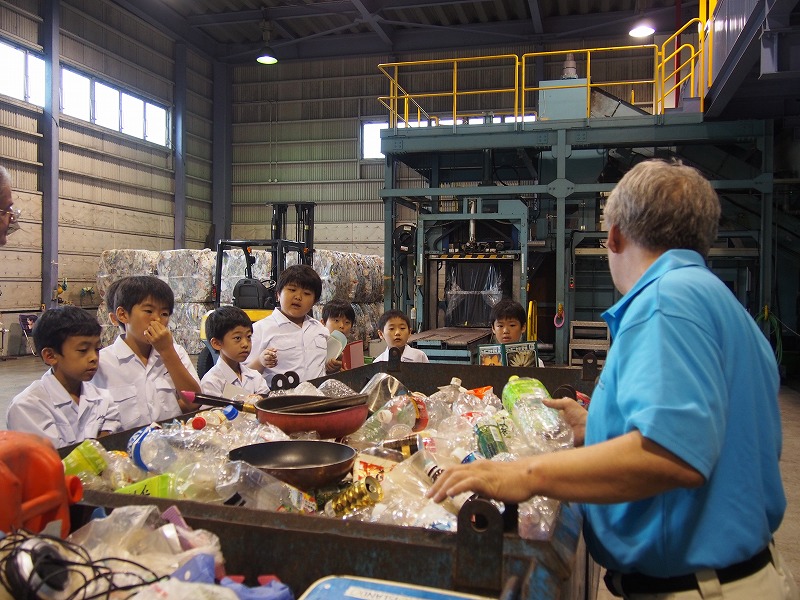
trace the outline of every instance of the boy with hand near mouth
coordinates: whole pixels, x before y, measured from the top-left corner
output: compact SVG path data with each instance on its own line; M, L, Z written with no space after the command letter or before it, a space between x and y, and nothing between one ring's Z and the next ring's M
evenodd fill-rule
M377 323L379 337L387 342L387 348L372 362L388 361L390 348L402 349L401 362L410 362L429 363L428 357L423 351L406 345L411 333L411 322L406 314L397 309L384 312Z
M249 367L262 373L270 386L273 376L290 371L297 373L301 382L325 375L328 331L320 322L308 315L322 293L322 281L313 268L307 265L293 265L284 270L278 278L276 289L279 306L271 315L255 323L253 327L252 348L246 363Z
M265 379L258 371L249 368L244 362L250 354L253 323L247 314L239 307L225 306L217 309L207 316L205 325L206 333L211 345L219 354L217 362L205 375L200 382L203 394L225 397L231 397L237 393L262 394L270 391Z
M58 448L122 430L118 409L107 390L99 389L90 382L97 370L101 328L96 319L78 307L68 305L47 310L39 318L33 329L33 336L37 353L50 368L40 380L34 382L12 400L7 413L7 428L37 434L47 438Z
M96 383L100 387L107 388L119 406L123 427L127 429L146 426L153 422L173 418L198 407L180 398L177 392L183 390L200 392L200 381L185 349L174 342L168 325L174 306L174 293L165 282L154 276L131 276L122 280L116 289L113 301L118 322L124 331L111 346L102 349Z
M355 321L355 313L353 307L349 302L342 300L333 300L324 305L322 312L322 323L330 334L338 330L346 337L348 337ZM326 373L330 374L340 371L342 367L341 355L327 361L325 365Z

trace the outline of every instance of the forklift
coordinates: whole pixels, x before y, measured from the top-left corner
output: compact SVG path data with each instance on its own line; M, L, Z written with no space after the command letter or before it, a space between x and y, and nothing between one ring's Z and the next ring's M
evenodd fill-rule
M296 264L312 265L313 253L313 231L314 203L272 203L273 211L271 227L272 239L254 240L218 240L217 247L214 289L214 309L221 307L222 272L227 250L238 249L244 253L245 263L245 271L234 287L232 305L241 308L255 322L269 316L276 307L276 296L275 289L278 278L287 265L287 258L292 252L296 254ZM200 378L214 365L218 357L218 352L214 350L206 334L205 326L207 317L212 311L208 311L202 318L200 324L200 337L204 346L197 358L197 371ZM267 249L271 257L270 277L264 281L255 276L253 269L257 261L253 249ZM296 225L295 240L286 239L288 207L293 204L296 208Z

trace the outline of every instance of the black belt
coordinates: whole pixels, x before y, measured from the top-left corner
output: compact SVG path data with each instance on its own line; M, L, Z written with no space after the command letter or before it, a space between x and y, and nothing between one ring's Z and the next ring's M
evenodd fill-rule
M620 597L624 594L658 594L684 591L699 588L695 573L665 578L653 577L638 573L622 574L620 580L620 588L615 585L613 571L607 571L604 580L609 590L613 594ZM771 562L771 553L768 546L749 559L724 568L714 570L721 584L732 582L749 576L759 571Z

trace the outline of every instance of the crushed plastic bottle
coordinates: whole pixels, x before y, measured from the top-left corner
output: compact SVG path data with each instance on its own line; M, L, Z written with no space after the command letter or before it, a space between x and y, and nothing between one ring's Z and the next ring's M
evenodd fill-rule
M574 435L571 429L561 416L558 410L547 407L542 403L542 399L551 397L548 391L539 380L532 378L521 378L517 376L512 376L504 387L502 395L503 404L521 431L529 445L538 451L545 452L571 447L574 443Z
M247 507L278 512L290 512L311 513L316 511L316 503L313 497L283 482L263 471L243 461L230 461L222 469L216 483L216 491L223 501L228 501L238 495L239 503Z
M164 427L154 424L136 431L130 439L126 448L134 463L140 468L152 473L160 473L175 472L186 465L195 462L199 459L206 460L227 457L227 450L213 434L204 430L197 431L177 426L168 426Z

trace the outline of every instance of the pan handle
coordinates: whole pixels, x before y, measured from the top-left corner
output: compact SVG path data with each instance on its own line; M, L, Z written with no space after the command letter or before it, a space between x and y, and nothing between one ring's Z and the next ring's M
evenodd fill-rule
M185 398L191 402L195 402L201 406L211 406L222 407L233 406L241 412L256 414L256 410L254 405L240 400L233 400L222 397L205 394L193 394L192 399ZM184 393L181 394L186 397Z

